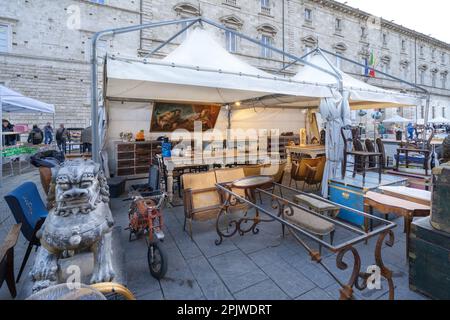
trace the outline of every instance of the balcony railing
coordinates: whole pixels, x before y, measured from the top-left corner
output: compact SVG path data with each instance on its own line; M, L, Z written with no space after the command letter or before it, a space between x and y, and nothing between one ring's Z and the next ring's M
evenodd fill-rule
M261 6L261 13L265 15L270 15L271 13L271 8L269 7Z

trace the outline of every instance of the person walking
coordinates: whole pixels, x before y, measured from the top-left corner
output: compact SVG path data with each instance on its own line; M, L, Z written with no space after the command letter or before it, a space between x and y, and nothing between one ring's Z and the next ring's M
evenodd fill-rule
M43 132L37 125L33 125L33 129L32 130L29 134L28 139L28 143L32 143L34 145L38 145L42 143L44 139L44 136Z
M56 132L56 137L55 135L56 140L59 150L65 154L66 152L66 144L69 138L69 134L67 130L64 126L64 124L60 124L60 126Z
M83 145L83 152L86 153L91 153L92 151L92 128L93 127L89 126L82 131L81 136L81 141Z
M53 129L50 123L48 122L44 128L44 142L45 144L50 145L53 141Z

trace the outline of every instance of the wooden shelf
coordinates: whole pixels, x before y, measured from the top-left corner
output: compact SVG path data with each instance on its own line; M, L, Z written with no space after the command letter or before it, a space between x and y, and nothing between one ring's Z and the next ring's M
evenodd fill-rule
M154 155L160 153L160 148L161 143L158 141L141 141L137 142L116 142L116 175L118 176L130 178L147 174Z

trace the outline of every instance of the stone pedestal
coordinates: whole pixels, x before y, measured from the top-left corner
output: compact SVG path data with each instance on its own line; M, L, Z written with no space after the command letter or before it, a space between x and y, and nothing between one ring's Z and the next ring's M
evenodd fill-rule
M81 283L89 285L91 276L93 271L94 259L92 252L78 253L74 256L66 259L59 259L59 271L58 275L60 284L71 280L78 276L75 274L79 272L81 278ZM112 236L112 261L114 270L116 274L114 280L115 283L121 284L126 286L127 284L124 250L121 241L121 233L122 227L113 227ZM18 300L22 300L32 295L33 282L29 274L22 278L24 283L18 295Z

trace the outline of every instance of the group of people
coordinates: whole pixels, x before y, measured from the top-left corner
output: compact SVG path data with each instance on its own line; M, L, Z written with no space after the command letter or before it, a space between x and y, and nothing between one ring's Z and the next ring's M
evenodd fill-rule
M43 143L47 145L52 144L55 138L58 148L58 149L64 153L66 152L67 142L70 141L70 134L69 130L65 128L64 124L60 124L59 128L55 132L51 124L47 123L42 130L38 125L34 125L28 136L27 142L34 145L39 145ZM83 130L81 134L82 152L92 152L92 127L88 127ZM3 136L3 146L15 146L20 139L20 134L7 134ZM3 132L14 132L14 125L7 120L3 118L2 125Z

